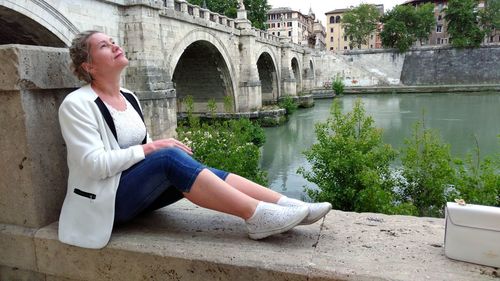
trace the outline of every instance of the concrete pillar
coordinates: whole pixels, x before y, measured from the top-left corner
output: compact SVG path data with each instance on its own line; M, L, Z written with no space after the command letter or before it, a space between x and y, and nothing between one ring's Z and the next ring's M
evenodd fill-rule
M74 77L69 67L69 55L67 49L19 45L2 45L0 49L0 122L0 170L2 175L0 179L0 224L13 225L30 228L39 228L57 220L66 191L67 177L66 151L58 120L58 107L68 93L80 86L80 82ZM2 250L9 245L0 245ZM6 241L0 239L0 244Z
M281 91L280 96L297 96L296 87L296 79L293 72L291 63L292 53L291 55L292 49L291 39L281 37L280 42L282 43L281 62Z
M125 80L125 87L133 91L139 97L144 113L145 121L152 139L170 137L174 136L177 122L176 115L176 96L173 84L168 77L164 61L164 55L159 31L160 25L158 7L145 5L139 6L125 6L124 20L125 28L125 41L124 48L127 52L129 60L129 67L127 68Z

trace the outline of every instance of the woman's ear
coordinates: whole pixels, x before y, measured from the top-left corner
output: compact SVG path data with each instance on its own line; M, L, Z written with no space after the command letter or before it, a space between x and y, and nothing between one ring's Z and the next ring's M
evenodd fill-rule
M92 68L91 64L87 62L85 62L81 64L82 69L89 73L90 73L90 72Z

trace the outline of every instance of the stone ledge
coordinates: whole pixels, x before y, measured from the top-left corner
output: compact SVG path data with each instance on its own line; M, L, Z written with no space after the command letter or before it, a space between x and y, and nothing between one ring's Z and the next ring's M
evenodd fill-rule
M308 226L300 226L286 233L258 241L248 240L243 221L237 218L202 209L184 200L169 207L139 218L131 224L116 229L108 246L101 250L89 250L62 244L57 239L57 223L42 228L35 235L35 243L38 271L48 276L84 280L293 280L495 280L497 269L451 260L445 257L443 247L444 219L407 217L365 213L360 214L337 211L333 211L321 222Z

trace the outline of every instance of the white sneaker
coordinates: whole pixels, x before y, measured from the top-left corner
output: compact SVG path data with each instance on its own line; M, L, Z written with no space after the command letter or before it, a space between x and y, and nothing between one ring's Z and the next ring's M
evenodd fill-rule
M309 209L309 214L303 221L298 224L303 225L308 225L314 223L323 217L332 209L332 205L328 202L314 203L309 203L305 202L295 199L284 196L283 195L277 203L277 204L281 206L307 206Z
M250 238L255 240L262 239L271 235L285 232L297 225L309 214L309 209L305 206L281 206L274 204L260 201L252 217L246 220L246 224L248 229L248 233Z

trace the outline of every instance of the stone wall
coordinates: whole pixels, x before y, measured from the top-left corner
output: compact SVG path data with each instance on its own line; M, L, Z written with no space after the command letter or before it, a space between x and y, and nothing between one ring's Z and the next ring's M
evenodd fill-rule
M408 53L406 55L401 75L401 83L405 85L448 85L463 84L467 85L476 84L496 84L500 83L500 45L494 45L492 46L484 46L480 48L468 49L455 49L450 47L426 48L419 50L415 49Z

